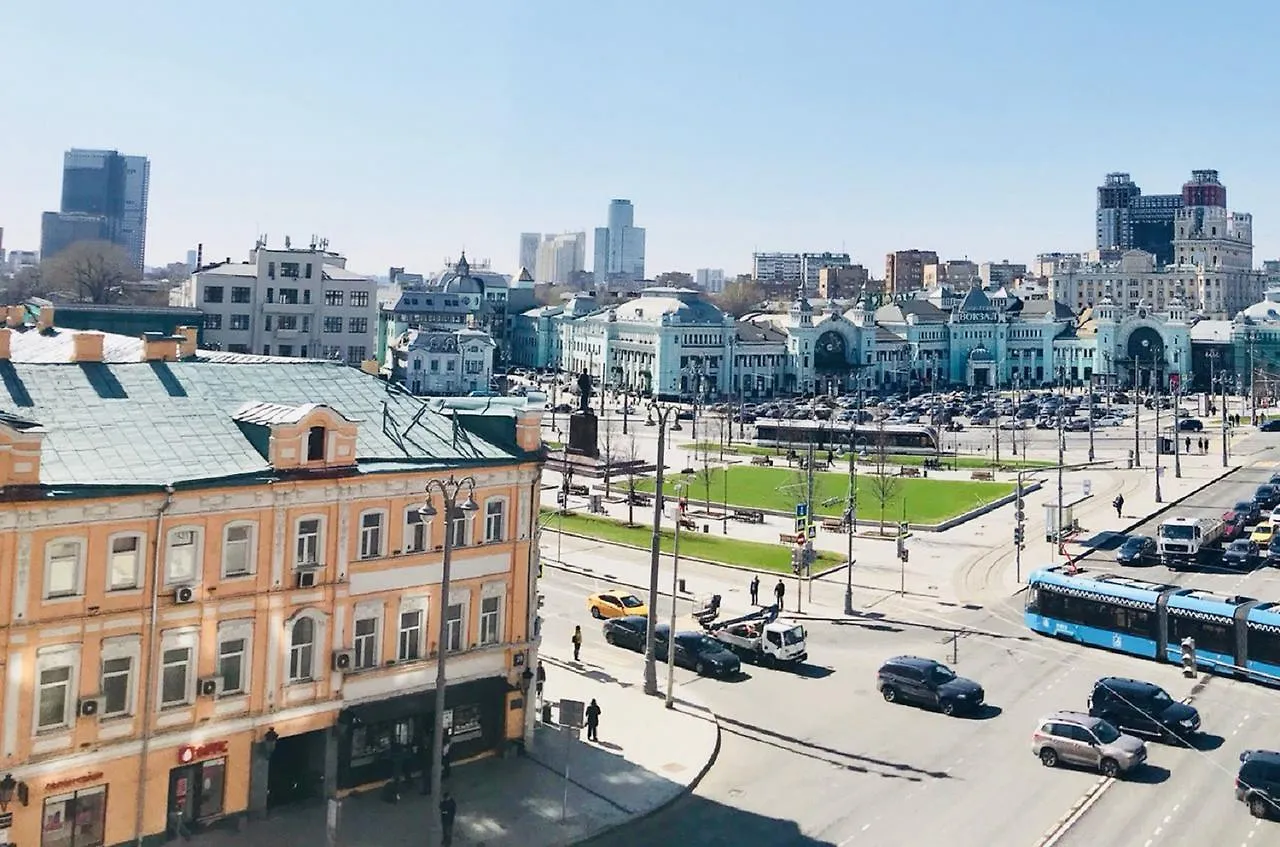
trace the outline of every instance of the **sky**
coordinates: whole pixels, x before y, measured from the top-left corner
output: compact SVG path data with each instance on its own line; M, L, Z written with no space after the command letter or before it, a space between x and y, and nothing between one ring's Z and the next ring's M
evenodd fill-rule
M391 264L429 273L462 250L506 272L517 270L520 232L588 231L604 222L610 198L630 198L647 233L648 274L707 267L749 273L752 251L847 251L878 274L890 249L934 249L945 258L1029 261L1039 252L1093 248L1095 189L1108 171L1128 171L1146 193L1175 193L1194 167L1220 169L1230 208L1254 213L1255 261L1280 255L1279 59L1280 3L1249 0L1218 6L1190 0L796 0L593 0L368 0L362 3L224 0L212 5L155 0L3 0L1 57L0 220L6 249L38 249L40 213L59 205L62 152L71 147L108 148L151 157L147 264L181 261L200 242L206 258L245 258L258 234L305 243L316 232L361 272L384 273Z

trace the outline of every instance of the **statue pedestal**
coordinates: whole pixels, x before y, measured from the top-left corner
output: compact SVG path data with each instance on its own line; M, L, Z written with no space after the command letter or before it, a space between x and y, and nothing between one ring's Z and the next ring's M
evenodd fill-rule
M578 411L570 414L568 452L593 458L599 458L598 439L598 419L592 411Z

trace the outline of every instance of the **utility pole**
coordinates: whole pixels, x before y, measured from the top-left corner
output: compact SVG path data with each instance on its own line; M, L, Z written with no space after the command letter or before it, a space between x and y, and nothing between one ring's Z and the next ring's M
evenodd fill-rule
M1094 400L1094 381L1091 373L1089 389L1088 416L1088 434L1089 438L1088 457L1089 462L1095 461L1094 432Z
M1153 405L1155 409L1155 502L1162 503L1161 484L1161 468L1160 461L1161 449L1160 412L1161 399L1160 392L1160 386L1156 366L1156 351L1152 350ZM1176 431L1174 435L1175 441L1177 436Z
M1219 375L1218 379L1221 392L1221 405L1220 409L1221 415L1220 421L1221 433L1221 445L1222 465L1224 469L1228 466L1228 442L1227 409L1226 381L1223 375Z
M1135 353L1133 369L1134 379L1133 378L1134 424L1133 468L1141 468L1140 453L1140 437L1139 424L1141 408L1140 375L1139 359Z
M1056 542L1059 552L1063 549L1064 484L1063 479L1065 441L1063 431L1063 410L1059 408L1057 416L1057 427L1056 434L1058 442L1057 495L1057 516L1056 520L1057 534Z
M1180 405L1181 384L1180 379L1173 387L1174 409L1173 437L1174 441L1175 469L1175 478L1181 479L1180 450L1181 431L1179 427ZM1170 376L1177 378L1176 374Z
M814 434L811 430L808 434L808 446L806 462L806 511L809 522L805 529L806 535L815 518L814 503L815 476L814 471L815 451ZM811 543L807 537L803 539L803 551L800 567L797 571L797 612L802 611L802 591L804 575L809 566L807 551L810 547Z
M1024 472L1020 469L1017 474L1015 508L1015 522L1014 532L1016 575L1016 581L1021 585L1021 559L1025 538L1024 522L1025 518L1022 481Z

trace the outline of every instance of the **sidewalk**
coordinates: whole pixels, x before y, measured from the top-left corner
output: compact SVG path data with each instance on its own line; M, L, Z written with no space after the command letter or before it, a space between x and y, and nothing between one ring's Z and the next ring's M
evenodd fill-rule
M543 654L548 680L545 697L554 704L561 698L597 701L601 709L600 743L587 742L584 729L580 741L558 726L538 724L533 748L526 757L504 759L491 757L455 766L446 786L458 803L454 845L542 847L572 844L659 809L691 790L713 764L719 749L719 728L714 715L683 692L673 711L664 708L662 699L643 695L639 678L622 680L585 663L563 662ZM343 800L337 843L343 847L420 847L427 842L427 828L437 813L434 798L421 795L413 785L396 805L382 801L377 790ZM324 805L317 803L274 810L266 821L249 821L241 832L215 830L195 836L190 843L199 847L243 847L268 844L272 847L315 847L326 843ZM567 806L565 771L568 759Z

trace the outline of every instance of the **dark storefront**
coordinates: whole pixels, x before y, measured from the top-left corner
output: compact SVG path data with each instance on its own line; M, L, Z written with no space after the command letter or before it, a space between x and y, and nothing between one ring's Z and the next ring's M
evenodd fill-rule
M226 742L212 742L197 746L185 746L178 749L178 765L170 771L168 802L169 823L171 832L179 814L187 828L192 829L221 817L225 810L225 792L228 746Z
M78 790L71 790L46 798L43 805L40 847L101 847L104 843L106 816L107 785L99 785Z
M340 715L338 725L338 788L345 789L390 779L395 775L410 778L421 774L427 765L431 743L435 698L435 691L425 691L348 707ZM505 730L505 713L508 688L505 678L497 677L450 686L446 693L446 724L451 722L452 760L465 759L496 748L502 743Z

